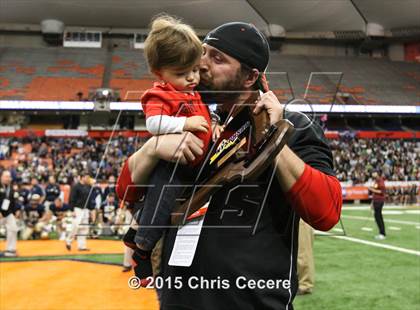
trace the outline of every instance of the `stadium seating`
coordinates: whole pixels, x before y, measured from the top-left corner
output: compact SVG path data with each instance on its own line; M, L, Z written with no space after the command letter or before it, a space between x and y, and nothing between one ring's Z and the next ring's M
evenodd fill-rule
M340 80L340 75L331 73L343 73L339 91L351 94L358 103L365 104L408 105L419 105L420 83L420 65L417 64L367 58L341 57L299 56L282 55L273 53L271 58L269 67L271 87L275 89L284 89L287 84L286 76L276 72L287 72L296 97L303 98L305 90L313 71L312 79L309 85L307 98L314 103L331 103L334 96L337 84ZM314 72L330 72L330 74L318 74Z
M149 74L146 62L141 51L123 50L115 49L112 54L111 71L111 78L110 87L119 91L120 97L122 101L139 101L141 96L144 91L152 86L153 81L153 77Z
M141 140L119 136L108 144L108 140L87 138L71 138L61 139L44 137L40 138L22 138L0 139L0 172L4 169L10 170L15 183L15 189L19 194L17 205L22 210L28 207L31 202L28 195L32 188L30 181L33 176L40 180L40 186L45 190L49 176L55 175L60 186L61 196L64 202L68 203L71 186L82 171L88 171L97 182L91 196L90 203L105 206L108 201L104 188L116 180L112 176L117 176L125 159L141 146ZM363 139L347 136L343 136L338 139L330 140L334 163L334 168L338 179L348 185L361 185L372 180L372 172L380 167L387 181L414 181L420 179L420 170L418 170L420 142L416 140L388 139ZM402 186L387 186L387 203L402 204L417 203L418 187L415 183ZM51 223L55 225L54 231L60 232L60 221ZM116 218L113 216L107 225L113 225ZM100 216L109 211L98 209ZM113 205L113 213L116 209L117 204ZM37 234L33 238L40 238ZM100 226L104 223L99 220Z
M77 92L82 92L86 98L90 89L109 86L119 91L121 100L138 101L143 91L152 85L153 77L149 74L146 62L140 50L116 49L108 53L105 49L92 50L86 49L40 48L31 49L23 48L0 48L0 99L49 100L77 100ZM338 83L341 81L338 91L351 97L347 101L340 97L334 103L405 105L420 105L420 64L398 62L360 57L334 57L283 55L273 51L267 72L271 87L282 101L304 97L313 103L330 104L334 102ZM105 66L109 66L110 77L108 85L103 85Z
M0 169L14 167L19 175L25 172L36 175L37 164L47 166L50 174L58 174L58 180L63 183L69 182L83 169L95 174L107 144L108 140L102 139L82 138L76 139L46 138L0 139L0 150L7 150L1 152ZM407 181L420 179L420 170L418 170L420 142L416 140L386 139L365 139L344 137L330 140L332 150L335 163L335 168L340 181L350 181L361 183L367 182L374 167L387 167L386 175L389 180L400 181ZM111 175L117 176L124 160L140 147L144 140L140 139L127 138L120 136L113 139L109 145L107 153L97 175L99 181L105 180ZM405 173L401 174L399 169L405 168Z
M339 180L345 182L349 181L355 184L362 184L368 181L373 171L379 168L384 174L386 179L390 181L412 181L419 180L420 176L420 171L418 167L420 160L419 156L420 144L419 140L381 139L369 139L345 138L343 139L334 139L329 142L333 151L334 165Z
M82 91L86 96L90 88L96 88L101 86L104 67L105 52L101 50L81 50L57 48L1 48L0 53L2 56L0 62L0 99L41 100L77 100L77 93Z

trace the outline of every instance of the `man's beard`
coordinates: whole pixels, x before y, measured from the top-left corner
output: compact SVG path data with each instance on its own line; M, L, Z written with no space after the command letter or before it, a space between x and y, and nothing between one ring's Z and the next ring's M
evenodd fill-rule
M205 81L201 79L197 89L200 93L203 101L207 103L228 104L234 104L245 89L244 90L243 83L243 78L239 69L235 75L234 79L225 82L221 85L216 85L211 81Z

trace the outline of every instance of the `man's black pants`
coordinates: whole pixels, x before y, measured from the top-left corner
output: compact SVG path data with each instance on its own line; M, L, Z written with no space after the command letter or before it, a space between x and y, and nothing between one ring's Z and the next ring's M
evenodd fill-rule
M384 202L382 201L374 201L373 204L375 220L377 224L379 231L379 233L385 236L385 226L382 214L382 210L384 205Z

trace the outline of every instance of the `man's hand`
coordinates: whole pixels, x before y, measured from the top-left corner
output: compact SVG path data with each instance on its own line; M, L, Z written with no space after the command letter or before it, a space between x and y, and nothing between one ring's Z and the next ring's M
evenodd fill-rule
M279 102L277 98L272 91L269 91L261 95L261 97L257 100L255 109L254 109L253 113L258 114L262 112L264 110L266 110L269 116L271 125L276 123L280 120L284 118L283 115L284 109L283 105Z
M183 129L185 131L193 132L196 131L207 133L209 129L209 125L203 116L193 116L186 118L186 120Z
M372 192L377 194L381 194L381 190L379 190L373 187L368 187L368 190Z
M220 137L224 130L224 126L220 125L216 122L213 122L212 125L212 138L213 142L216 142Z
M151 137L143 146L128 159L128 169L131 175L131 179L134 184L147 184L149 177L159 160L163 160L183 164L194 161L197 156L201 156L203 153L204 142L188 131L180 134L170 134Z
M149 147L153 148L153 156L166 161L177 162L182 164L186 164L195 160L199 156L203 155L203 149L204 145L203 141L198 138L193 134L189 132L186 132L181 134L171 134L153 137L154 141L150 143Z

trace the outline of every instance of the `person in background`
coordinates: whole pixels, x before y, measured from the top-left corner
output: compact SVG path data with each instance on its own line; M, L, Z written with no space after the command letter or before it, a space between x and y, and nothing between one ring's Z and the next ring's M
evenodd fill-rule
M56 182L56 180L54 176L50 176L48 180L48 182L45 189L46 196L44 205L48 208L51 206L49 205L53 205L55 200L60 196L61 191L59 186Z
M6 231L6 249L4 252L0 252L0 256L11 257L17 256L16 252L17 242L17 238L18 228L15 215L16 211L15 206L15 194L13 188L11 175L8 170L1 171L0 184L0 220L5 221Z
M111 193L108 196L99 208L100 209L95 209L96 214L95 215L95 222L94 220L95 226L92 230L93 238L97 238L103 234L108 235L116 233L116 229L115 225L118 204L115 198L115 194Z
M28 187L30 185L27 183L23 182L22 184L18 184L18 188L19 198L24 206L28 204L29 204L30 194L31 192Z
M116 230L117 235L121 236L125 234L133 221L133 217L132 212L133 212L134 204L131 204L123 202L118 209L116 215L114 230ZM127 272L131 271L132 267L132 257L134 250L128 246L124 245L124 252L122 268L122 272Z
M36 194L40 196L40 204L44 204L43 203L45 199L45 192L41 186L40 187L39 182L37 178L36 177L32 177L31 180L31 186L30 190L29 199L33 199L31 197Z
M102 198L104 202L106 198L107 198L110 193L116 193L115 188L116 181L115 176L111 175L108 179L108 183L106 187L104 189Z
M373 186L368 188L371 193L372 191L372 206L374 213L375 220L379 230L379 234L375 236L375 239L382 240L386 239L385 225L383 219L382 210L384 205L386 189L384 180L378 171L372 172L372 177L374 181Z
M313 290L315 277L315 268L313 252L314 232L313 228L304 221L305 220L300 219L299 224L299 231L298 254L297 263L298 285L298 290L297 294L300 295L311 294Z
M410 204L415 204L417 203L417 199L420 187L418 185L414 184L412 184L410 191Z
M56 223L57 231L60 240L65 240L65 229L63 221L65 217L67 212L72 211L72 210L69 204L63 202L61 198L57 197L54 201L52 205L50 205L50 209L53 214L56 218Z
M103 223L110 224L114 223L115 221L116 213L117 207L118 209L118 204L115 198L116 198L114 193L110 193L107 197L104 203L103 203L101 207L102 219Z
M37 239L40 235L43 230L44 226L48 224L51 218L51 212L46 212L44 205L41 202L41 197L37 194L31 195L30 204L25 207L24 212L25 228L22 234L22 239L27 240L31 238Z
M89 222L90 210L92 206L90 199L90 194L91 188L90 183L90 177L87 172L83 172L80 176L80 181L72 186L70 196L70 206L74 209L75 217L73 221L72 231L69 235L66 241L66 246L67 250L71 251L71 243L77 234L77 238L78 250L83 251L88 251L86 241L89 230Z
M101 211L102 205L103 204L102 191L101 187L99 186L94 178L90 178L90 184L91 188L90 197L90 222L92 223L91 227L90 232L91 237L97 239L101 233L100 232L101 230L99 226L98 228L98 219L99 221L98 215Z
M17 222L19 232L23 226L24 226L22 218L22 216L24 209L25 205L24 202L24 198L19 194L20 192L20 185L15 183L13 186L15 202L15 215Z

